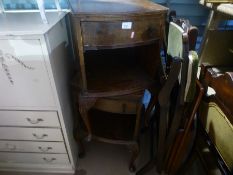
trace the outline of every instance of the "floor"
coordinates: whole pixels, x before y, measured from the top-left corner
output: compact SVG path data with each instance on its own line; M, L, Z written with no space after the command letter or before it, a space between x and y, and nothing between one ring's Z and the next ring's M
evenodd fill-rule
M86 142L84 143L86 151L85 157L79 160L76 173L75 175L134 175L135 173L129 172L128 167L128 163L131 155L127 146L110 144L92 141L90 142ZM148 137L144 134L141 138L141 151L139 156L136 162L136 166L138 170L148 161L149 153L149 141ZM39 173L18 173L0 172L0 175L46 175ZM158 175L155 168L145 175ZM45 174L48 175L56 175L54 174ZM65 174L58 174L61 175L67 175Z
M89 142L83 142L86 150L86 154L84 158L79 159L77 169L75 175L135 175L135 173L129 172L128 167L128 163L131 155L128 148L126 146L110 144L93 141ZM137 170L141 168L149 159L149 138L148 134L141 134L141 151L136 163ZM194 166L189 167L188 172L184 175L203 175L207 174L203 171L202 165L199 165L199 159L193 163ZM0 172L0 175L69 175L67 174L59 174L25 173L18 173ZM155 167L144 175L160 175L156 171ZM210 174L216 175L220 175L220 172L215 171Z
M79 159L77 169L75 175L135 175L135 173L131 173L128 168L128 164L130 159L130 155L131 155L127 146L110 144L94 141L89 142L84 142L86 153L85 158ZM141 151L136 162L136 167L138 171L149 159L149 136L148 132L144 132L146 133L141 134L140 139ZM196 163L192 164L195 166L189 166L189 169L185 175L205 175L204 171L201 168L203 167L199 165L199 160L197 159ZM0 172L0 175L69 175L67 174L59 174L25 173L18 173ZM156 171L156 167L155 167L144 175L160 175ZM219 172L214 172L213 175L219 175Z
M79 164L78 169L76 175L133 175L136 173L133 173L129 172L128 167L128 163L131 155L128 148L126 146L110 144L103 143L97 142L91 141L93 142L85 143L86 152L86 156L82 159L79 160ZM149 140L148 137L142 136L141 139L141 151L139 156L137 160L136 161L136 165L137 169L140 169L149 159L149 148L148 144ZM157 175L156 169L154 168L149 172L144 175Z

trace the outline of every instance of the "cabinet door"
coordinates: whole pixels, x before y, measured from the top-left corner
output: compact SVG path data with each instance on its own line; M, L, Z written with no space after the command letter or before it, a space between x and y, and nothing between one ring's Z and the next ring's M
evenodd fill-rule
M46 67L40 42L40 40L28 40L16 39L8 40L0 39L0 103L0 107L10 107L14 106L21 107L34 107L55 106L54 98L52 92L51 86Z

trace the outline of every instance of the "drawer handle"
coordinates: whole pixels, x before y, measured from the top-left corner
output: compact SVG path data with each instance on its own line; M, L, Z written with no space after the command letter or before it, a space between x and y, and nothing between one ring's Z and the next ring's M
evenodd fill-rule
M44 138L49 136L46 134L44 134L40 136L34 133L32 135L37 139L44 139Z
M37 118L36 120L34 120L30 118L26 118L29 123L34 124L38 124L40 122L45 121L41 118Z
M47 151L52 150L52 147L42 147L40 146L37 148L43 152L49 152Z
M6 143L6 149L12 151L16 150L16 145L11 145L13 144Z
M56 160L56 158L51 158L49 159L44 157L43 160L48 163L50 163Z

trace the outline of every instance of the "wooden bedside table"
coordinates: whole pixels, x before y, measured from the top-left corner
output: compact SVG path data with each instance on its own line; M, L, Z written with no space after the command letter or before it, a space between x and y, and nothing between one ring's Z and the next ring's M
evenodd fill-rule
M117 1L106 1L92 0L80 1L70 0L73 14L72 15L74 33L79 67L78 98L78 105L79 111L88 131L88 139L90 140L95 133L93 133L88 111L95 106L102 111L121 114L127 114L129 110L134 109L135 116L138 116L138 109L141 99L144 90L149 88L154 84L159 81L159 69L161 68L160 51L160 47L163 39L165 18L168 9L160 5L147 1L131 0L125 1L121 0ZM139 124L135 129L134 135L131 141L135 141L138 135ZM134 161L135 157L131 162L130 167ZM130 101L124 101L125 97ZM132 106L137 106L136 108L132 108Z

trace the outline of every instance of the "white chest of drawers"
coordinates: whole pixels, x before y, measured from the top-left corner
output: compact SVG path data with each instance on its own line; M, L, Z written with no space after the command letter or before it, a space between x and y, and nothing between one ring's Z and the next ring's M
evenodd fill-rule
M39 13L0 14L0 171L12 171L43 172L48 173L52 172L63 173L74 173L76 162L76 145L73 138L73 129L72 114L69 90L69 69L69 64L72 63L72 57L68 56L68 51L71 47L68 40L68 34L66 26L67 21L66 13L49 12L45 15L48 17L49 24L43 24Z

